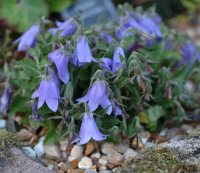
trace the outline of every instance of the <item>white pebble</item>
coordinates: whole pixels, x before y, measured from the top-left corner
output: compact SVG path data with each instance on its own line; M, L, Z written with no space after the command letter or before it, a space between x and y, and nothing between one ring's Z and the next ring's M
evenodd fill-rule
M2 119L0 119L0 129L3 128L7 127L6 126L6 121Z
M24 147L22 148L26 155L33 159L37 158L36 157L36 152L30 147Z
M79 163L78 162L78 167L81 169L90 169L91 168L93 164L92 165L92 160L88 157L83 157Z

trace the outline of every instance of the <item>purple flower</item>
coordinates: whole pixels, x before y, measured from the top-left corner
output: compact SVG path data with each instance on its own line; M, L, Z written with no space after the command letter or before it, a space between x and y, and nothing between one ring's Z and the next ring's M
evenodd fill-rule
M118 70L122 67L122 63L121 58L125 59L124 50L122 49L123 48L117 47L114 52L113 60L112 60L108 58L102 58L100 59L101 63L100 65L102 69L115 73L119 71Z
M125 61L125 56L124 51L121 47L117 47L114 52L113 60L112 69L113 73L114 73L118 72L119 68L123 67L122 66L122 62L121 59L122 57Z
M190 42L183 44L180 49L180 53L183 59L183 63L186 64L193 64L196 60L200 61L200 53L197 48L193 43L188 43Z
M38 104L37 108L39 109L44 104L45 100L47 105L52 111L56 112L58 108L58 101L60 97L59 87L58 84L58 80L54 73L52 72L50 72L48 76L44 76L40 84L38 89L33 93L32 98L34 98L38 97Z
M104 32L102 32L101 35L105 40L108 44L111 43L112 39L113 40L112 36L111 36L108 34Z
M18 43L19 41L18 49L16 50L20 51L24 51L28 48L34 48L36 44L36 38L37 36L40 32L40 26L38 25L34 25L28 29L22 36L17 39L14 43Z
M111 114L112 110L111 102L110 101L108 95L107 88L105 83L106 82L102 80L98 80L91 86L93 87L89 88L88 93L83 97L76 100L79 102L83 102L88 103L88 105L90 109L90 111L94 111L98 108L99 104L103 109L105 109L107 108L106 112L109 116Z
M120 107L115 103L113 105L113 112L115 116L121 115L122 113L122 111Z
M55 28L50 29L49 32L54 35L55 34L58 32L60 32L60 36L68 36L72 35L76 32L77 28L77 24L75 20L72 18L68 19L67 21L63 22L61 22L57 21L56 23L57 27Z
M75 52L73 56L73 60L72 60L74 65L78 66L82 66L87 63L95 62L97 61L93 58L92 53L90 49L88 41L86 36L79 36L77 39L77 43Z
M92 138L97 141L100 141L106 139L106 136L102 134L99 130L97 126L94 118L92 113L86 113L85 111L83 118L83 119L80 130L79 135L80 136L76 138L73 142L75 142L79 141L79 144L85 144Z
M39 113L38 115L37 105L34 101L32 104L32 116L31 117L33 121L42 121L43 118L42 117Z
M6 114L8 111L10 105L11 99L11 88L9 84L6 84L6 85L3 92L2 96L0 98L0 112Z
M48 58L55 64L57 69L59 78L66 84L69 80L69 76L68 65L69 59L68 55L65 55L64 52L63 52L59 49L57 49L52 52L48 54Z
M102 69L109 71L113 72L112 71L112 67L113 63L111 59L109 58L101 58L100 61L101 61L100 65Z

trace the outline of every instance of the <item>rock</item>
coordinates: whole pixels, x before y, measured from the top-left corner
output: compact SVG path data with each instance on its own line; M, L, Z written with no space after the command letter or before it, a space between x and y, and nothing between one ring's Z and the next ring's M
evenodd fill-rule
M101 170L103 171L99 171L99 173L112 173L112 171L106 170Z
M45 137L41 137L39 140L38 144L36 145L35 145L34 149L38 158L40 158L44 153L44 149L43 145Z
M107 163L106 166L106 167L111 170L116 166L110 163Z
M99 170L102 171L108 170L106 169L108 168L104 165L100 166Z
M162 132L158 133L160 134L158 135L163 137L167 135L167 133L168 129L166 128L160 131Z
M91 154L94 150L98 148L98 147L97 143L92 141L92 142L87 143L86 147L85 148L84 155L87 156Z
M69 143L69 141L67 139L59 142L60 143L60 147L61 151L65 152Z
M51 164L46 167L50 170L53 170L54 169L54 165Z
M129 143L131 143L129 141L125 141L121 143L116 145L116 149L119 153L124 154L129 147Z
M36 162L25 155L21 150L15 147L13 148L11 148L10 151L11 153L10 158L6 158L5 160L5 164L2 168L0 165L0 172L3 173L38 173L56 173L53 171L51 171L47 168L37 162Z
M71 151L71 157L76 157L74 158L81 159L83 156L83 146L78 145L74 145Z
M167 138L170 139L174 138L179 132L179 129L175 127L174 128L170 128L167 133Z
M98 159L101 157L101 154L97 152L98 153L94 153L89 157L93 158Z
M141 142L144 144L147 142L151 135L150 134L148 131L143 131L139 133L137 134L139 135L137 135Z
M7 127L6 126L6 120L0 119L0 129L3 128Z
M78 167L78 165L79 161L77 159L73 159L75 160L70 161L70 166L74 169Z
M44 145L44 151L46 158L53 159L55 160L61 158L61 154L60 149L57 145Z
M36 157L36 152L30 147L24 147L22 148L25 154L29 157L33 159L37 158Z
M112 143L104 143L103 145L102 143L101 149L102 153L107 154L109 152L110 152L115 149L115 145Z
M144 148L144 145L141 141L141 140L136 137L134 138L133 139L131 143L131 147L134 149L140 149Z
M76 157L70 157L72 156L68 157L68 162L70 162L77 159Z
M21 141L28 141L35 135L29 131L25 129L21 129L18 133L17 131L17 138Z
M124 159L124 156L117 152L118 151L112 150L108 153L108 162L114 164L115 166L119 166L123 163Z
M78 169L70 169L66 172L69 173L84 173L84 170Z
M100 164L105 166L108 162L108 161L104 159L100 159L98 160Z
M91 168L93 164L91 159L88 157L84 156L78 164L78 167L81 169L90 169Z
M185 131L190 130L193 128L191 126L187 124L183 124L182 126L181 124L181 129Z
M126 149L128 150L124 153L125 161L127 161L132 158L136 157L138 154L139 153L133 150L134 149L128 148L130 149Z
M64 160L68 159L67 158L67 153L63 151L62 153L61 151L61 158Z
M69 163L64 163L62 162L58 164L58 166L60 169L61 170L65 172L67 172L71 167Z
M97 171L96 170L88 169L83 172L85 173L97 173Z

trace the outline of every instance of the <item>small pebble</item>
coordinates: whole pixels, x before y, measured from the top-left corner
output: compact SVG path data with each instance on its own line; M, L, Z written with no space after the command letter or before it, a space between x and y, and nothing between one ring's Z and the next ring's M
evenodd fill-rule
M22 148L25 154L31 158L34 159L36 158L36 152L30 147L24 147Z
M49 165L47 167L49 170L53 170L54 169L54 165Z
M55 160L61 158L61 154L60 149L57 145L44 145L44 150L46 158L53 159Z
M101 165L106 165L108 162L109 161L102 159L100 159L98 160Z
M102 153L107 154L109 152L110 152L115 149L115 145L112 143L104 143L103 145L102 143L101 149Z
M6 120L0 119L0 129L3 128L7 127L6 126Z
M21 129L18 133L17 131L16 137L17 135L17 138L21 141L28 141L35 135L26 129Z
M134 150L130 148L124 153L125 161L127 161L132 158L136 157L138 154L138 152L134 151Z
M93 158L98 159L101 157L101 154L97 152L98 153L94 153L89 157Z
M91 159L88 157L84 156L78 164L78 167L81 169L90 169L91 168L93 164Z
M116 166L120 166L124 161L124 156L116 151L114 150L112 150L112 151L108 153L108 162L109 162L115 165Z
M41 137L39 140L38 144L36 145L35 145L34 149L38 158L40 158L44 153L44 149L43 145L45 138L46 137Z
M97 173L97 171L96 170L88 169L83 172L85 173Z
M100 166L99 170L102 171L106 171L107 169L107 167L103 165L101 166Z
M79 145L74 145L71 151L71 157L75 157L75 158L79 159L83 157L83 146Z

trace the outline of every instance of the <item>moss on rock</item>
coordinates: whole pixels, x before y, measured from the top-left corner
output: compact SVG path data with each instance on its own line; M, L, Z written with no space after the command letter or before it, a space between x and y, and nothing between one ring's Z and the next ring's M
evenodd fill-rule
M3 159L9 156L9 150L10 148L18 145L18 140L17 142L16 135L12 132L7 131L4 129L0 129L0 159Z
M181 161L180 154L177 150L173 149L170 149L158 147L156 148L151 148L143 151L139 157L131 160L124 165L121 170L117 171L119 173L169 173L175 173L179 172L183 173L198 172L200 171L200 167L196 164L192 164L182 160Z

